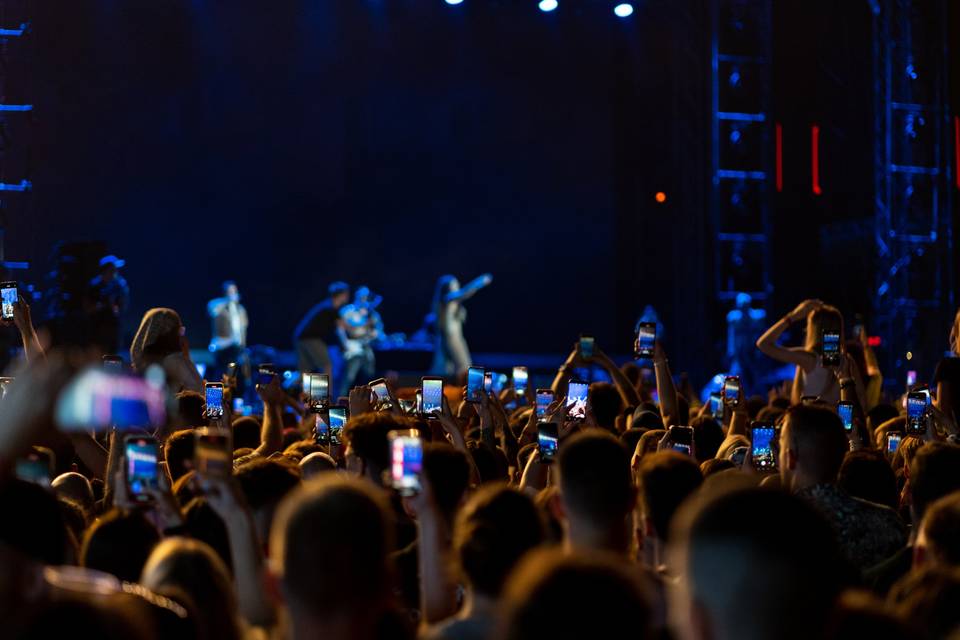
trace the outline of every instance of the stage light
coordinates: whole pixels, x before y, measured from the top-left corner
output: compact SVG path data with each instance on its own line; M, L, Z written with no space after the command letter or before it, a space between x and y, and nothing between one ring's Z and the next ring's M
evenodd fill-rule
M661 204L665 202L667 198L665 193L661 191L660 192L656 192L655 197L656 202Z
M550 12L558 8L558 0L541 0L538 5L540 10L546 12Z
M629 3L622 3L617 5L614 9L614 13L619 17L624 18L628 17L632 14L634 10L633 6Z
M457 5L461 4L464 0L445 0L446 3L450 5Z

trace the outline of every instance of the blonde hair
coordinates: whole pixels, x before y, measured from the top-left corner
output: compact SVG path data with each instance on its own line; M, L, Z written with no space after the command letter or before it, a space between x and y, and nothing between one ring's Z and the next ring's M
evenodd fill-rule
M805 347L808 351L819 351L821 335L824 330L833 330L840 334L842 343L844 332L844 323L842 314L839 309L833 306L825 304L819 308L813 310L808 314L807 319Z

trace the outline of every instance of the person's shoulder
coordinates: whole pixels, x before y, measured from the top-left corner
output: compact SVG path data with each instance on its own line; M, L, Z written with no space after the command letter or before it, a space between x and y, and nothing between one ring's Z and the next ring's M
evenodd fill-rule
M864 516L872 518L881 523L900 529L905 527L904 523L897 512L889 506L876 503L860 498L842 494L847 501Z
M429 628L419 636L420 640L481 640L489 638L496 621L490 616L473 616L468 618L451 618Z

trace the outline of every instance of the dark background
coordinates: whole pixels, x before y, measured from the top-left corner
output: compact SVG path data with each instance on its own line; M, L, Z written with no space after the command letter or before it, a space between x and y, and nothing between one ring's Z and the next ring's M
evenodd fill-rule
M629 20L616 19L607 2L562 0L558 12L542 14L534 1L468 1L454 8L439 0L109 1L34 2L32 216L8 220L7 259L30 259L36 266L22 278L41 285L57 240L96 239L124 259L133 295L129 332L149 306L171 306L182 314L194 347L210 339L204 306L228 277L237 280L251 317L250 340L286 348L296 322L336 278L369 286L386 297L381 310L389 332L419 328L438 276L450 272L464 281L489 270L495 283L469 303L468 337L474 352L561 352L581 331L593 333L608 352L627 353L633 325L646 303L659 310L680 369L716 366L725 310L712 301L712 243L707 225L709 88L707 3L703 0L646 0ZM774 200L772 318L812 295L837 303L847 314L867 310L873 280L871 246L862 242L836 245L843 233L870 225L873 217L871 39L868 2L785 1L774 2L774 116L784 126L785 188ZM822 125L822 198L809 191L809 124ZM655 204L656 191L667 193L667 203Z

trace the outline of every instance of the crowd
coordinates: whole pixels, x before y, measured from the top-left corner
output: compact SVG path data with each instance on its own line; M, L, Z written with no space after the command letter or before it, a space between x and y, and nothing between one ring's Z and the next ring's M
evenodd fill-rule
M23 300L15 305L12 322L22 337L23 350L0 403L0 636L18 639L83 637L193 640L256 638L444 639L616 637L697 639L960 638L960 470L956 404L960 386L960 357L941 360L928 387L890 396L864 330L849 340L839 310L813 299L801 304L756 341L761 353L797 367L793 382L757 398L731 380L718 400L706 402L673 378L664 344L656 341L647 371L631 361L619 366L595 344L577 343L552 382L553 401L538 411L535 388L483 391L469 403L457 381L447 381L440 412L417 412L416 389L353 387L344 401L349 418L338 438L324 409L263 371L256 381L262 415L232 416L234 380L225 375L215 411L185 345L180 317L168 308L146 313L129 351L128 372L110 375L147 380L165 394L165 419L145 430L89 424L87 429L65 429L59 401L84 373L100 367L100 353L48 352ZM603 370L610 381L591 383L582 418L566 400L568 386L587 369ZM392 444L397 432L410 433L423 453L410 468ZM779 341L792 324L806 333L803 346L785 347ZM160 470L152 477L142 466L155 442ZM541 450L544 434L559 441L555 458ZM905 407L918 392L928 399L916 414ZM415 476L413 484L396 485L398 467ZM960 313L949 346L960 354ZM217 447L225 447L225 464L217 465ZM28 474L40 462L50 473Z

